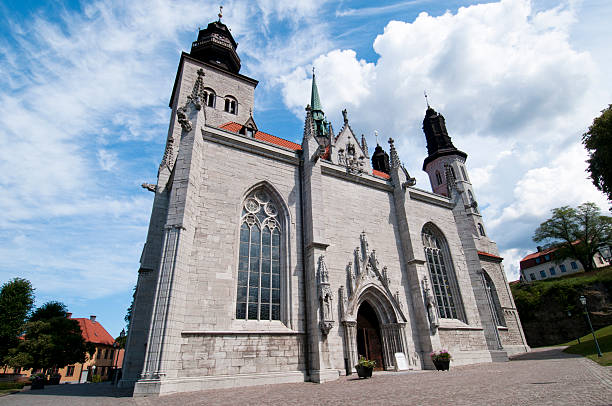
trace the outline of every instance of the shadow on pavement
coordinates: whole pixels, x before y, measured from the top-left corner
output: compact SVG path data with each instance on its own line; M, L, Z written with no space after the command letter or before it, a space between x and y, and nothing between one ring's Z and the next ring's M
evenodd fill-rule
M28 395L64 396L95 397L111 397L115 398L126 397L131 397L133 393L133 388L118 388L109 383L85 383L83 384L72 384L46 385L44 389L38 390L26 390L13 395L13 396Z
M510 357L510 361L540 360L555 359L582 358L581 355L565 353L564 354L563 350L568 347L564 346L560 346L556 347L545 347L533 349L531 352L520 354L514 355Z

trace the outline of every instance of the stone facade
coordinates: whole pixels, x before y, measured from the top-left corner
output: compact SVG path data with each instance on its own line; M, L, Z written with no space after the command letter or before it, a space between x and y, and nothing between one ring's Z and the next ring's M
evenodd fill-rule
M380 173L370 162L365 140L358 141L347 120L336 137L318 109L307 108L302 145L297 145L258 131L252 116L253 96L257 81L183 53L170 105L173 112L157 184L145 186L155 194L149 230L141 261L121 386L135 386L134 396L167 394L180 391L297 381L325 382L352 372L360 354L378 359L380 368L394 370L396 353L403 353L410 369L432 369L429 352L445 348L452 352L454 364L507 360L508 354L528 350L495 244L486 236L465 166L466 154L447 152L427 163L434 193L418 189L402 165L390 139L390 171ZM238 111L225 111L221 101L227 95L238 102ZM437 183L435 171L443 170L444 194ZM210 88L215 91L216 102L209 103ZM224 25L219 22L214 28L222 34ZM425 239L436 242L427 249ZM260 233L271 232L268 241Z

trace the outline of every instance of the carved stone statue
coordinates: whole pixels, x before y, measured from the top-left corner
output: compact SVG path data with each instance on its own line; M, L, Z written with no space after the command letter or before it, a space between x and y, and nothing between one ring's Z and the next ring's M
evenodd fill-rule
M423 285L424 298L431 329L435 331L439 326L439 322L437 313L437 309L436 305L435 300L428 285L428 280L426 276L425 276L422 283Z
M333 294L330 287L329 280L329 276L325 261L325 257L321 255L318 261L319 292L319 297L321 313L321 320L319 324L323 334L327 335L334 325L333 310Z

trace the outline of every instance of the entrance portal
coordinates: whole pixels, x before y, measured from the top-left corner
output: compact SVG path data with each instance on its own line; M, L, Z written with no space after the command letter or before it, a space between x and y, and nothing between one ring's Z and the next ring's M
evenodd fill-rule
M357 318L357 348L359 356L363 356L368 359L376 361L376 365L375 370L384 370L381 334L379 321L374 310L366 300L359 307Z

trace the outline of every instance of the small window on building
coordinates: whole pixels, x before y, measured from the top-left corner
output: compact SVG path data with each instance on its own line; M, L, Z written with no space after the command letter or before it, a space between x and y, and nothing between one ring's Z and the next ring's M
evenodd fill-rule
M546 254L544 258L545 258L545 261L550 261L551 258L549 254Z
M467 177L465 170L463 166L460 166L461 172L464 180L466 181L468 180Z
M536 280L536 275L534 273L530 273L530 279L533 280L531 281Z
M604 264L603 258L600 256L599 255L598 259L600 263L600 264Z
M442 183L442 179L441 175L439 171L436 171L435 175L436 177L437 185L441 185Z
M564 264L561 264L560 263L559 268L562 273L566 272L566 266Z
M454 179L457 179L454 169L451 165L450 167L451 173Z
M214 108L215 106L216 96L215 91L209 88L205 88L204 93L204 104L209 107Z
M578 269L578 267L576 262L572 261L571 264L571 268L574 270Z
M556 275L556 272L554 267L551 267L549 270L550 274L552 275Z
M479 223L478 226L479 232L481 236L485 236L485 233L483 225Z
M70 377L74 375L75 366L70 366L66 367L66 374L64 374L68 377Z
M96 350L96 358L99 359L101 358L101 349L97 349L99 350Z
M108 359L109 351L108 349L105 350L104 359Z
M237 114L237 101L230 96L226 96L225 101L225 106L224 110L229 113L232 114Z
M541 258L539 257L538 256L535 260L536 264L540 264L541 262Z
M545 271L543 270L541 270L540 273L541 278L546 278L547 276Z

